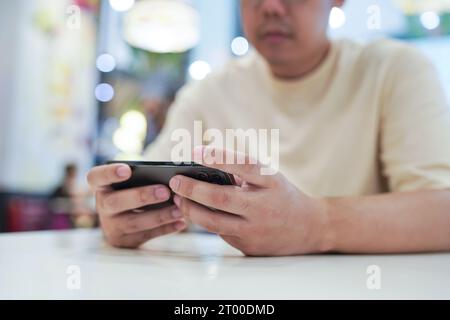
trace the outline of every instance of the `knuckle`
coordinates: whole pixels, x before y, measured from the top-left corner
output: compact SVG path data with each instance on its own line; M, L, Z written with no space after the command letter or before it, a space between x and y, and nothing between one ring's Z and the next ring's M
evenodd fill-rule
M161 219L164 222L162 223L166 223L173 220L172 213L171 215L171 211L170 209L168 210L163 211L165 212L160 213Z
M239 196L237 202L238 200L238 210L241 212L247 212L249 208L249 200L247 196Z
M156 221L157 225L162 225L170 221L170 212L166 211L164 211L156 214Z
M220 230L220 226L217 215L213 214L209 216L206 221L205 226L208 231L219 234L221 233Z
M154 201L155 199L155 197L153 195L153 188L149 187L145 187L147 188L141 188L136 191L137 193L137 197L139 204L144 205Z
M124 223L120 223L117 218L113 218L115 219L110 219L110 225L111 235L114 237L120 238L126 234L127 234L127 225Z
M240 222L236 222L233 226L234 233L233 235L244 238L245 239L248 234L249 230L249 226L248 228L249 223L246 221L238 221Z
M190 197L193 195L194 191L194 183L191 181L189 181L186 179L185 178L181 184L181 189L185 196Z
M90 186L94 186L94 174L93 170L90 170L87 175L86 178L87 181Z
M174 208L171 207L169 208L164 209L161 211L149 214L154 214L155 219L154 217L153 223L155 224L155 227L161 226L166 224L169 222L173 221L174 219L172 216L171 212Z
M233 226L232 231L233 234L237 236L241 235L245 235L246 234L245 231L246 227L245 223L240 222L236 222Z
M165 226L164 225L161 235L169 234L175 232L176 230L175 226L174 224L170 224Z
M180 208L183 213L185 213L188 217L191 213L191 205L189 201L187 199L181 198L180 201Z
M156 223L157 225L161 225L164 224L165 220L164 214L163 213L159 213L157 214L156 215Z
M113 211L116 206L117 208L118 202L118 198L115 193L111 193L104 195L100 196L100 204L101 208L105 213L109 213Z
M101 226L104 232L105 236L110 237L121 237L124 233L123 231L126 224L123 219L125 219L121 216L102 216L101 219Z
M108 182L112 182L117 181L116 168L111 166L105 168L104 175L106 179Z
M109 212L109 208L106 202L106 198L110 196L100 191L99 191L97 192L96 193L96 209L100 217L101 217L108 214Z
M126 218L126 222L124 226L124 231L128 233L131 233L136 232L139 230L139 226L138 215L136 214L131 214Z
M218 207L222 207L228 203L229 201L229 197L228 193L225 192L213 191L211 195L211 201L214 206Z

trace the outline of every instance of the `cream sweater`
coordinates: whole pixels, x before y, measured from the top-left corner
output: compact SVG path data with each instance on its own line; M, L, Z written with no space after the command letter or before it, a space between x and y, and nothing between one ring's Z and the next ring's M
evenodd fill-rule
M220 71L210 75L203 81L190 83L181 90L169 112L166 125L157 139L145 152L144 157L151 160L171 160L171 151L177 141L171 141L173 130L183 128L193 133L194 120L202 121L203 130L214 127L224 133L226 129L279 129L279 167L281 172L302 191L313 196L351 196L373 194L384 192L450 188L450 110L433 65L413 48L392 40L381 40L365 45L346 40L333 42L332 48L325 60L318 68L300 80L284 81L274 78L262 57L255 53L243 58L232 61Z

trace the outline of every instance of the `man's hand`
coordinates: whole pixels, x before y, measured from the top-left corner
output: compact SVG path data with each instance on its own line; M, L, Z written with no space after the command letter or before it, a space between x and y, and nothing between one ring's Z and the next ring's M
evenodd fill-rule
M91 170L88 175L88 182L95 193L96 201L96 208L99 215L102 227L107 240L110 244L118 247L133 248L137 247L150 239L160 236L176 232L186 228L186 224L180 211L174 206L156 210L141 212L137 209L148 205L155 204L167 201L170 196L170 191L165 185L155 185L138 188L119 191L114 191L110 186L111 184L128 180L131 175L131 170L129 166L121 164L115 164L96 167Z
M202 159L201 163L206 166L219 169L237 176L239 186L223 186L211 184L182 176L174 176L170 182L170 187L176 194L174 201L183 214L190 220L211 232L219 234L224 240L247 255L256 256L283 255L293 255L328 251L331 236L328 231L328 221L325 203L321 200L308 197L302 193L280 173L270 176L265 176L260 174L261 164L252 164L249 158L245 156L245 164L222 164L226 161L217 161L216 151L224 155L227 153L234 158L244 156L227 151L215 150L205 146L194 149L194 160ZM214 211L208 208L218 209Z

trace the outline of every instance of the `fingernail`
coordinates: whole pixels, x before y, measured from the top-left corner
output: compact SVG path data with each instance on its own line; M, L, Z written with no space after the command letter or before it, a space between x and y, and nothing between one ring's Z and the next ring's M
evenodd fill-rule
M169 184L171 188L173 191L177 191L179 188L180 184L180 180L177 178L173 178L171 179Z
M157 199L163 200L168 199L170 195L167 189L160 187L155 190L155 195Z
M175 195L174 198L175 205L176 204L179 208L180 204L181 201L179 196Z
M183 216L182 212L178 209L173 209L171 213L173 218L176 219L183 217Z
M175 227L177 230L181 230L185 228L187 225L186 226L186 222L183 221L179 221L175 223Z
M116 173L120 178L124 178L129 176L130 168L127 166L121 166L116 169Z

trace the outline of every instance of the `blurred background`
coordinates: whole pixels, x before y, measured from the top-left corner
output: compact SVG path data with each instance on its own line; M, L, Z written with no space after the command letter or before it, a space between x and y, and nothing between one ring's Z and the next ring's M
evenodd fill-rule
M238 0L16 0L0 1L0 232L82 228L93 228L99 226L93 198L85 180L86 173L94 165L112 159L138 159L144 148L154 140L164 123L166 113L180 87L189 81L198 81L231 59L245 55L252 49L242 33ZM450 94L450 0L348 0L342 9L334 8L331 14L329 34L333 38L347 37L365 42L382 37L393 37L408 42L422 50L436 65L449 98Z

